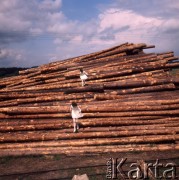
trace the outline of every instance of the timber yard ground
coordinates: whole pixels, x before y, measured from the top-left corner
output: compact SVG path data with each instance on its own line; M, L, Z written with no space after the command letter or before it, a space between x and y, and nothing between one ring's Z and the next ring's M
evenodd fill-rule
M6 157L0 159L0 179L5 180L15 180L13 179L22 180L28 180L32 179L33 180L38 179L36 180L47 179L72 179L74 174L87 174L91 180L101 180L106 179L107 169L107 164L106 166L107 161L111 158L119 158L117 159L127 158L126 163L122 167L124 174L128 171L131 163L135 163L140 160L143 160L148 163L151 162L155 163L157 159L164 165L168 163L172 163L176 165L176 173L179 173L179 159L177 151L164 151L162 152L139 152L119 153L92 155L89 154L85 156L75 157L76 156L54 155L30 156L22 157L24 156L18 157ZM159 172L161 176L165 168L161 168ZM118 178L122 179L119 173ZM155 170L151 168L152 171Z

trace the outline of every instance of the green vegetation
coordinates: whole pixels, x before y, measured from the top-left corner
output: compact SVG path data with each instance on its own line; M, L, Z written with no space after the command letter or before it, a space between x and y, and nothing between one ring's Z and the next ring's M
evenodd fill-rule
M179 68L175 68L171 70L171 74L175 76L179 77Z
M19 71L27 69L28 68L20 68L16 67L13 67L9 68L0 68L0 78L8 77L13 76L17 76L19 73Z

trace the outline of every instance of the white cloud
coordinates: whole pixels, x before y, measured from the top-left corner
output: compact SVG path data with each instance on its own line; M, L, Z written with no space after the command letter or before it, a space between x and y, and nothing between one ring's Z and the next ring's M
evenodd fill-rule
M11 49L7 49L3 48L5 49L0 49L0 59L4 59L10 56L10 57L14 57L16 59L20 59L21 56L22 55L17 53L13 50Z
M126 39L133 40L137 38L141 41L141 37L143 37L156 36L158 33L158 28L163 24L163 20L158 18L148 17L143 16L132 11L111 8L112 9L107 9L103 14L99 15L99 30L98 28L99 33L105 33L108 31L112 31L114 34L116 40L121 40L116 37L120 37L122 39Z
M62 2L61 0L53 0L55 1L49 0L45 0L38 6L42 9L49 10L57 10L61 8Z
M47 0L39 1L33 0L29 1L19 0L1 0L0 13L0 35L3 34L3 36L8 33L13 34L22 33L22 39L26 35L27 37L32 34L40 34L44 32L59 33L59 32L66 33L71 28L72 28L75 23L71 21L68 20L64 15L60 9L62 4L62 0ZM16 37L14 40L16 41ZM26 34L24 34L25 31Z
M20 51L19 51L12 49L4 48L0 48L0 64L2 64L1 67L4 66L8 65L7 64L7 63L11 63L11 66L18 66L21 65L19 64L24 65L25 61L24 63L25 58L24 60L24 54L22 50Z
M45 0L41 1L33 0L29 1L21 0L1 0L0 13L0 48L4 48L9 49L16 43L23 42L28 42L33 40L33 38L38 40L39 45L41 40L46 41L52 40L58 38L63 40L61 41L68 41L72 38L68 35L75 26L76 22L68 20L62 12L61 10L62 2L61 0ZM27 66L32 65L31 63L40 63L39 60L43 64L42 60L45 56L48 62L48 56L44 54L43 55L37 54L39 52L35 50L35 55L30 49L24 48L24 57L26 53L26 60L31 56L37 58L30 63L29 62L26 62ZM0 66L1 65L9 63L8 67L13 64L13 60L15 63L17 60L16 58L12 58L12 52L3 50L3 54L0 55L3 56L8 55L0 62ZM17 49L13 51L21 51ZM34 54L29 54L29 52L33 53ZM25 53L25 49L28 51ZM38 57L43 56L43 58ZM34 48L32 45L32 49ZM26 46L29 47L29 45Z
M160 3L162 3L161 6L165 6L163 7L168 8L168 10L172 10L175 11L179 10L179 1L175 0L164 0L164 2L161 1Z
M172 19L163 17L155 16L157 17L149 16L144 16L144 15L134 11L117 8L106 8L98 17L98 29L95 36L90 39L89 43L96 45L98 48L101 44L101 48L109 45L107 44L113 45L128 42L140 43L143 42L148 44L152 44L156 45L158 51L162 51L167 50L177 50L176 48L178 43L174 37L179 37L178 31L179 29L179 22L177 18L173 17Z
M4 49L1 54L0 58L8 60L9 66L13 64L13 62L19 62L32 56L33 62L30 63L44 64L55 59L62 59L88 53L112 46L122 43L127 42L155 44L157 47L157 51L170 50L177 51L179 34L179 24L177 10L179 4L175 1L172 0L171 5L169 0L164 0L163 3L155 0L148 1L139 0L139 4L134 0L127 1L119 0L114 1L101 10L97 16L85 22L81 22L80 20L73 20L66 17L63 11L62 0L33 0L29 1L21 0L1 0L0 13L0 48ZM17 43L26 41L27 43L35 37L39 43L42 39L46 47L56 46L56 50L52 50L54 55L49 57L48 52L34 50L29 53L28 45L27 52L19 53L21 51L16 48L16 50L9 47L10 42L12 47L13 42ZM27 65L37 65L26 62ZM0 62L3 64L4 60ZM45 56L46 62L44 59Z
M161 51L176 50L177 41L171 37L171 34L167 34L167 32L177 30L179 29L179 23L176 17L172 19L158 16L145 16L139 13L132 10L127 10L119 8L115 8L109 7L102 11L95 20L91 20L87 22L83 23L76 22L73 26L74 28L66 34L64 38L56 38L54 42L58 46L57 49L58 57L62 59L84 54L88 53L119 44L126 42L141 43L153 44L156 45L156 51L161 52ZM74 35L70 36L70 33L74 33ZM178 33L175 33L174 37L176 37ZM56 28L57 31L61 31L60 29Z

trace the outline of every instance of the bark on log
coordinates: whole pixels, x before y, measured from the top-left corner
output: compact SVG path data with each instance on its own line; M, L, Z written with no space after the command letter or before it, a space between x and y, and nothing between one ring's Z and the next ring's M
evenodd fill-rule
M48 148L41 148L31 149L33 148L26 149L28 148L22 149L18 149L6 150L8 149L2 150L0 151L0 155L1 157L6 156L12 156L31 155L40 155L45 154L43 155L52 154L64 154L71 155L80 154L99 153L113 153L128 152L155 151L159 151L159 152L168 150L175 150L175 151L179 150L179 145L177 144L166 144L151 146L151 144L147 144L145 145L124 145L102 146L98 147L94 146L88 147L90 146L84 146L84 147L79 149L79 147L68 147L52 148L54 147Z
M35 124L26 124L20 125L20 123L17 125L5 125L0 127L0 132L6 132L23 131L30 131L47 130L56 130L61 129L65 131L64 127L65 128L67 129L69 128L73 128L72 122L69 126L69 122L62 122L62 123L58 121L58 122L41 123ZM154 126L159 125L157 128L158 130L161 129L162 131L162 129L174 131L178 130L179 123L176 123L172 121L171 124L154 124L156 125ZM121 127L118 129L123 130L132 130L130 129L127 127L134 124L135 123L128 121L126 122L129 122L126 127L122 124L124 123L118 123L123 126L123 128ZM136 126L133 126L132 129L133 130L142 130L146 129L148 130L151 128L142 127L136 128ZM83 127L90 127L90 122L89 124L88 122L88 126L85 125L85 121L84 120L84 124L82 120L81 124ZM141 124L140 120L139 122L138 120L136 124ZM147 126L148 126L148 124L144 125ZM105 130L101 131L104 132L105 132ZM92 125L94 122L91 123ZM109 131L109 127L108 130L106 131ZM143 123L142 123L143 125L145 124ZM66 124L66 128L65 126ZM87 132L89 132L88 130ZM105 123L105 120L104 121ZM166 127L163 127L164 126ZM71 131L72 133L72 130Z
M117 132L82 132L76 133L78 134L72 133L66 134L58 132L59 131L53 132L29 132L30 133L24 132L19 133L15 132L12 132L8 134L0 133L0 142L20 142L37 141L56 140L78 139L91 138L102 138L121 137L133 136L156 135L170 135L179 133L179 128L176 130L169 130L165 129L155 130L148 130L132 131L128 130Z
M82 110L84 112L121 112L122 115L122 112L130 111L130 115L134 113L141 113L136 111L143 111L147 113L151 113L147 111L152 111L152 113L157 113L157 111L161 111L162 114L162 110L169 110L164 112L166 113L164 114L170 113L170 109L174 114L174 112L178 114L179 108L179 104L175 104L158 106L137 105L137 103L136 102L136 106L131 106L117 107L110 105L104 104L104 106L97 106L83 105ZM68 106L64 106L60 105L58 106L53 106L35 107L14 107L0 108L0 113L15 114L35 114L42 113L46 114L51 113L68 113L70 107Z
M15 105L24 104L40 102L52 102L57 101L72 100L85 99L92 98L95 96L92 94L88 94L80 95L82 94L76 95L71 95L71 94L67 96L63 95L65 96L56 95L46 96L41 96L33 98L18 99L5 101L1 102L0 103L0 107L11 106Z
M104 83L104 88L114 88L119 87L117 88L130 87L135 87L148 86L155 85L164 84L171 83L172 81L172 79L170 78L165 79L149 78L145 80L141 80L139 77L139 79L131 81L132 80L123 80L116 82L108 83Z
M14 99L25 98L32 98L42 96L42 97L45 96L55 96L57 95L62 96L63 94L63 92L56 92L42 93L38 93L38 92L31 94L33 93L24 93L13 92L5 94L0 94L0 100Z
M149 86L137 88L126 89L122 90L117 90L113 93L117 95L126 94L142 93L147 92L158 91L169 90L174 89L176 88L174 84L172 83L168 83L170 84L165 84L153 86ZM97 100L104 100L106 96L105 94L98 94L93 97ZM108 91L105 91L105 93L108 93ZM109 97L108 98L109 100Z
M153 135L148 135L150 136L134 136L122 138L102 138L97 141L96 139L83 139L79 141L77 140L63 140L55 142L56 141L49 142L35 143L37 142L31 143L27 143L19 144L21 143L10 144L0 145L0 151L4 149L14 148L18 149L19 148L25 149L26 148L42 148L54 147L52 148L61 147L75 147L92 146L99 145L97 146L112 145L121 145L126 144L151 143L158 143L162 141L169 142L179 140L179 135L171 135L165 136L167 135L161 135L157 136L157 137Z

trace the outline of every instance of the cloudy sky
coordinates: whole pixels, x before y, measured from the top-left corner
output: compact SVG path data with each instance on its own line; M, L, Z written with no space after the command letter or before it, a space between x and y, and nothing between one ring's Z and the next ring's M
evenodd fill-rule
M0 67L10 67L14 66L23 67L29 67L47 63L54 61L92 52L126 42L143 43L143 42L152 45L156 45L155 52L161 52L173 50L178 57L179 53L179 0L102 0L0 0Z

